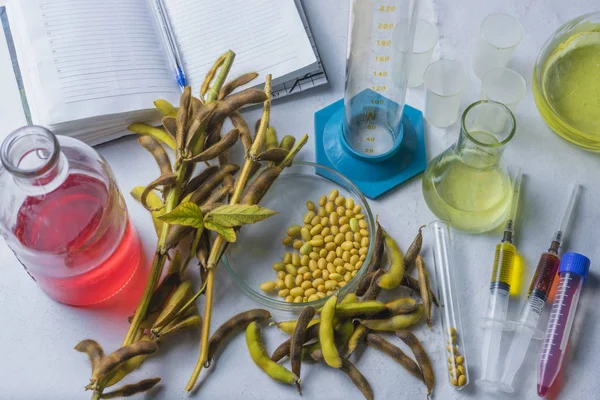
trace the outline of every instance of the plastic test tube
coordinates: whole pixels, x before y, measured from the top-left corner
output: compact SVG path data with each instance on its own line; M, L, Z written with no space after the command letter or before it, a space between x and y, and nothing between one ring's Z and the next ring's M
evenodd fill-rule
M441 59L429 65L425 71L423 78L423 82L426 89L425 112L425 117L429 123L440 128L446 127L454 123L457 119L463 92L467 82L466 75L462 66L459 62L453 60Z
M498 67L505 67L508 63L516 46L520 43L523 35L523 29L519 21L510 15L499 13L488 15L481 24L480 35L477 43L472 65L476 76L481 80L489 70Z
M516 251L516 247L512 244L519 200L522 175L519 170L516 175L513 186L513 196L509 218L506 224L502 240L496 247L490 286L490 292L486 314L484 318L484 342L482 346L482 369L481 378L477 380L476 384L490 391L496 391L500 371L499 367L500 345L503 330L511 328L506 320L509 301L510 283L513 261Z
M398 49L404 57L409 57L410 61L410 66L407 87L415 87L420 86L423 82L423 78L425 70L430 63L431 56L439 38L439 32L436 26L424 20L418 19L416 22L412 52L407 54L407 51L403 48L406 41L401 38L409 32L404 26L410 22L407 20L400 21L394 31L394 42L399 44L400 48Z
M464 333L461 322L459 305L455 296L454 271L455 265L452 264L451 243L450 229L448 223L440 220L430 223L429 227L433 235L433 244L432 251L435 274L435 284L440 305L443 333L443 345L447 352L448 368L449 373L448 378L450 383L455 389L460 390L469 383L468 366L463 339Z
M505 105L514 113L518 104L523 98L526 92L526 84L524 78L518 73L510 68L498 67L487 72L483 78L481 88L481 99L499 102Z
M583 283L584 283L589 271L590 261L587 257L577 253L564 253L559 270L559 281L546 333L539 360L538 381L537 390L540 397L544 397L558 375L562 365Z
M528 348L532 339L543 339L543 333L537 329L538 323L559 267L560 261L558 254L559 249L567 234L567 231L580 189L580 185L576 183L573 188L559 227L554 235L549 249L541 255L540 259L530 285L525 303L522 308L519 319L515 324L515 332L507 356L503 374L498 389L508 393L514 392L512 382L523 362Z

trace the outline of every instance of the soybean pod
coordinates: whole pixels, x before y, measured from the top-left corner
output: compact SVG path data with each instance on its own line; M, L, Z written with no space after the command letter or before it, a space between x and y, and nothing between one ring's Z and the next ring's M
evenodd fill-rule
M369 331L370 330L360 323L355 329L352 335L348 341L347 352L347 357L349 357L356 349L358 345L366 336Z
M246 329L246 341L249 352L252 359L255 363L260 368L271 378L284 383L299 385L300 381L298 376L281 365L271 360L268 356L261 336L259 323L255 322L250 322Z
M423 239L422 234L422 229L426 226L424 225L419 228L418 233L412 243L409 247L404 256L404 263L407 270L412 266L420 252L422 247L422 243Z
M364 325L369 329L376 331L387 331L392 332L397 330L406 328L419 322L423 317L424 311L423 306L419 304L413 312L409 314L402 314L393 316L387 319L381 319L359 320L360 323Z
M370 346L375 348L389 356L401 365L412 375L421 381L424 382L423 374L416 362L409 357L399 348L378 335L370 332L367 336L367 342Z
M404 329L396 331L396 334L406 345L410 347L423 374L424 381L427 387L427 394L430 395L433 390L435 382L432 366L429 358L422 345L413 333L407 330Z
M185 160L185 161L194 163L199 162L208 161L214 159L234 145L237 140L239 135L239 131L235 128L233 128L221 139L217 142L201 153L197 155Z
M334 340L334 330L333 323L337 300L337 295L332 295L327 301L324 306L321 315L321 321L319 327L319 338L325 362L330 366L334 368L340 368L342 363Z
M239 111L234 111L229 117L234 127L238 129L240 139L245 150L248 151L252 145L252 139L249 128L245 120Z
M285 341L275 350L271 356L271 360L278 362L286 356L290 356L291 348L292 338L290 338ZM313 339L318 337L319 327L319 323L318 323L307 328L303 345Z
M122 347L104 358L99 362L96 369L92 373L92 380L97 381L102 378L122 364L134 357L142 355L147 355L152 354L158 350L158 345L152 341L146 340L141 340L130 345Z
M222 100L234 91L235 89L248 83L255 79L259 74L255 72L251 72L242 75L230 81L223 85L220 91L218 96L218 100Z
M308 324L315 314L315 310L313 306L308 306L303 310L299 316L298 321L291 338L290 355L290 359L293 373L300 378L300 376L302 357L302 347L305 341ZM301 394L300 384L297 384L298 392Z
M279 144L279 148L290 151L293 147L295 143L295 137L290 135L285 135L287 136L284 136Z
M145 392L151 389L159 382L160 382L161 378L149 378L136 383L132 384L125 385L120 388L110 392L100 394L100 399L110 399L122 397L127 397L132 396L135 394Z
M346 358L342 358L340 370L346 373L354 384L361 392L367 400L373 400L373 394L372 389L370 385L366 379L354 365ZM322 361L323 357L322 353L317 350L312 352L312 356L315 361Z
M402 252L397 244L393 239L386 231L382 229L385 246L388 251L388 256L390 260L390 265L389 270L380 277L378 281L379 287L386 290L390 290L398 286L403 279L405 270Z
M74 347L75 350L81 352L86 353L88 356L92 367L92 371L97 368L99 363L104 357L104 352L102 348L98 343L91 339L87 339L80 342Z
M417 256L416 261L416 267L418 272L419 280L419 288L425 311L427 322L428 327L431 328L431 306L432 302L430 294L431 291L429 277L425 264L421 256Z
M170 159L167 153L161 144L158 140L150 136L146 135L142 135L138 137L138 141L147 151L151 153L157 163L162 174L168 174L173 172Z
M167 116L163 117L162 122L163 126L168 134L174 138L176 138L175 137L177 133L177 121L176 117L172 116Z
M406 274L401 283L401 285L406 287L410 289L415 292L420 294L420 289L418 280ZM437 298L432 290L430 290L429 294L430 294L432 301L432 303L438 307L440 306Z
M408 296L404 298L400 298L385 304L389 312L393 315L404 314L408 314L412 312L416 309L417 305L416 301Z
M336 306L335 313L336 317L353 317L359 315L374 315L386 310L387 310L386 304L376 301L364 301L359 303L341 304Z
M209 340L207 356L207 361L205 367L208 368L218 349L218 348L224 340L235 331L243 329L250 323L254 321L263 321L271 318L271 314L267 310L261 309L254 309L239 314L231 318L218 328Z
M367 269L367 273L377 270L381 267L381 262L383 254L385 248L384 241L384 232L381 226L377 220L376 225L376 230L374 248L373 256L369 265ZM362 294L356 293L360 296Z
M281 169L277 167L268 167L257 176L247 188L239 204L252 205L258 204L263 197L280 174L281 173Z

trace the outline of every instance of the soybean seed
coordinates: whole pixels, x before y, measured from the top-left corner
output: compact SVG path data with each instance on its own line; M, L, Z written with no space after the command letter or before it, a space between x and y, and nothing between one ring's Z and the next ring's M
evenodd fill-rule
M350 257L350 261L349 261L352 265L356 265L357 264L359 260L359 256L358 255L354 255Z
M291 246L293 242L293 238L290 236L286 236L286 237L282 239L282 244L285 246Z
M326 280L324 281L328 280L329 275L329 271L326 269L324 269L322 275L322 279Z
M312 271L316 271L314 270L318 269L318 266L316 261L311 259L309 262L309 269Z
M265 292L269 292L273 291L276 287L276 283L274 282L265 282L260 285L260 290L264 291Z
M342 255L344 250L340 247L337 247L336 250L336 256L339 258L341 258Z
M314 211L315 209L315 204L311 201L310 200L306 202L306 206L309 211Z
M298 296L302 296L304 294L304 290L302 288L298 287L295 287L290 290L290 295L294 296L294 297Z
M353 238L355 242L357 242L361 243L363 237L359 232L355 232L357 233L354 233ZM362 243L361 246L362 248Z
M311 284L309 288L308 286L305 290L304 288L304 295L306 296L310 296L317 293L316 289L312 287L312 285Z
M341 206L338 206L336 209L336 214L337 212L338 216L340 219L345 216L345 207Z
M346 263L345 262L344 267L347 271L354 271L356 269L354 265L350 263Z
M335 268L335 272L339 274L343 274L342 275L346 273L346 269L342 266L336 266Z
M319 254L313 251L313 252L310 253L309 256L312 260L316 260L315 261L319 259Z
M292 256L290 252L285 252L283 258L282 257L282 262L285 264L287 264L291 262L291 258Z
M307 301L310 302L316 301L320 299L320 296L319 298L318 293L314 294L313 294L309 296L308 297Z
M323 246L324 241L321 239L316 239L314 238L310 240L309 244L312 246L318 247Z
M334 203L338 206L342 206L340 205L345 204L345 200L344 196L338 196L334 201Z
M303 275L304 280L306 281L310 281L312 279L312 275L311 272L305 272Z
M335 236L334 241L335 244L338 245L342 244L344 240L344 234L341 232Z
M353 243L349 241L345 241L339 246L344 250L350 251L349 250L353 248Z
M313 248L310 242L305 242L299 250L300 254L305 255L307 255L311 253Z
M337 246L334 242L328 242L330 243L326 243L325 246L326 251L330 251L334 250ZM333 236L330 236L328 237L333 239Z
M304 281L304 280L303 276L299 274L295 276L295 282L296 286L301 286L301 285Z
M301 240L295 240L293 243L293 248L297 250L298 250L302 247L303 243Z
M327 290L325 286L323 285L325 284L322 284L317 287L317 291L321 293L326 293Z
M278 291L278 296L282 298L284 298L288 296L289 294L289 289L283 289Z
M289 275L290 275L293 277L295 277L297 274L297 268L291 264L287 264L285 267L285 268Z
M345 217L350 218L348 219L352 219L354 216L354 212L352 210L348 210L348 208L345 213Z
M301 258L299 254L295 253L293 253L292 256L292 265L296 266L297 267L301 265Z
M321 196L318 203L319 205L319 206L323 207L326 203L327 201L327 197L325 196Z
M359 233L363 236L366 236L364 237L368 236L369 233L368 232L366 229L360 229Z
M287 230L287 234L290 236L297 236L300 234L301 226L299 225L291 225Z
M317 262L319 269L322 269L326 268L327 263L326 259L322 258L320 258Z
M352 232L348 231L347 233L346 231L345 237L345 241L353 241L354 239L354 234Z
M367 222L363 219L364 220L357 220L359 227L359 228L363 229L366 229L368 226Z
M329 216L329 220L332 227L331 228L332 232L334 228L334 227L338 225L339 223L339 216L336 211L332 212L331 212Z
M357 270L360 270L362 268L364 261L363 257L366 257L364 256L360 256L359 261L355 266L356 271Z
M333 202L329 202L325 205L325 209L327 213L331 213L335 210L335 206Z
M358 249L353 248L353 249L350 250L350 252L351 256L356 255L358 255Z
M347 263L351 260L350 259L351 256L349 251L344 251L344 253L342 255L342 260L346 263Z
M278 271L277 273L277 277L280 279L284 279L287 274L285 270L285 269L281 271Z
M336 271L336 266L333 264L328 264L327 267L327 271L331 274L335 273Z
M335 236L336 235L339 233L339 227L336 225L332 225L330 229L331 229L331 234ZM333 220L332 222L331 217L330 215L330 220L333 224Z
M358 232L360 228L359 225L358 220L354 218L351 218L349 221L349 223L350 227L353 232Z
M319 292L321 291L317 292L317 295L319 299L322 299L326 297L326 294L323 292Z
M295 285L295 283L294 276L290 275L286 275L285 279L284 280L286 288L289 289L293 288ZM285 297L284 295L283 297Z
M345 224L340 226L340 233L342 233L344 234L350 231L350 227L349 224Z
M334 251L330 251L327 255L326 257L326 261L328 262L332 262L334 261L336 257L336 253Z
M464 361L464 357L463 356L460 356L456 357L456 364L461 365L463 365Z
M351 198L347 198L345 202L345 207L348 209L353 209L355 205L354 202L355 201Z
M312 274L313 279L316 279L321 277L322 273L321 269L317 269L313 271Z
M365 218L365 215L360 213L355 213L355 218L359 220L359 221Z
M273 270L277 271L281 271L285 268L285 264L282 262L277 262L272 265Z
M328 290L332 290L337 287L338 283L336 280L327 280L325 283L325 288Z
M301 303L303 300L301 295L296 297L295 297L293 301L295 303Z
M343 259L339 258L336 258L333 262L334 265L336 266L340 266L344 265L344 263Z
M284 301L287 302L293 302L293 296L289 295L286 297L285 297Z
M328 198L329 201L333 201L338 197L339 193L339 191L335 189L334 189L329 193Z
M302 238L305 242L310 240L311 238L310 232L309 229L304 227L305 228L301 228L301 232L300 233Z
M338 282L338 286L339 288L343 288L346 284L348 282L343 281L339 281L341 282Z
M321 278L316 278L318 279L313 280L312 284L313 288L317 288L321 285L323 285L325 281Z
M285 283L283 279L277 279L275 283L277 288L280 290L285 289L286 287Z
M318 224L314 226L313 227L310 231L310 234L313 235L319 234L322 231L323 227L321 224Z
M353 209L353 211L356 215L357 214L361 213L362 210L360 205L355 205Z
M325 217L324 217L320 219L320 223L323 227L327 227L328 226L330 222L329 218Z
M312 288L312 283L309 281L303 281L300 286L300 288L304 291L308 289Z
M303 220L303 221L305 224L309 224L312 219L313 219L315 215L313 211L309 211L304 215Z
M311 219L310 225L314 226L320 222L321 218L318 216L316 216Z
M308 256L309 255L302 255L300 259L300 264L303 266L308 266L310 259Z
M326 210L322 207L318 209L317 214L320 217L325 217L327 214Z
M344 275L344 280L345 282L349 282L352 278L352 275L350 271L347 271Z
M338 282L342 280L343 280L343 276L337 273L330 273L329 278L330 280L334 280Z
M467 380L465 375L460 375L458 378L457 382L459 386L463 386L465 385Z

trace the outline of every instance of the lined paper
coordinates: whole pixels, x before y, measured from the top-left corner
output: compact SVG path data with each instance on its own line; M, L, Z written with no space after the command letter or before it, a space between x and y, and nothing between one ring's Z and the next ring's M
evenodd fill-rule
M147 0L107 0L99 3L86 0L29 0L21 8L29 39L33 45L33 52L43 96L41 100L45 106L48 122L54 124L66 121L151 108L154 98L164 97L175 102L181 93L175 81L151 6Z
M229 76L234 77L250 71L259 72L259 78L252 85L263 82L265 73L271 73L274 79L290 74L316 63L316 59L293 0L229 0L225 2L216 2L209 0L165 0L165 5L184 64L184 69L189 83L196 93L202 83L206 73L220 55L230 49L236 53L236 58Z

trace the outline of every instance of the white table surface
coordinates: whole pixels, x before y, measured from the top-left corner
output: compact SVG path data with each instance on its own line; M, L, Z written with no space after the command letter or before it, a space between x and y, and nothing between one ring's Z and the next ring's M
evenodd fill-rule
M528 94L517 110L518 131L505 154L505 162L512 166L522 165L526 177L517 245L528 263L524 276L527 285L540 253L547 247L573 180L579 180L585 187L573 224L574 229L565 249L586 254L593 260L592 273L586 284L575 324L570 355L561 399L597 399L600 336L597 331L600 308L594 307L600 300L597 261L600 257L597 225L600 221L600 157L569 145L549 131L536 110L530 90L533 64L538 50L550 34L562 23L580 14L599 10L596 0L525 0L463 1L435 0L435 12L428 16L436 19L441 35L440 48L441 56L461 60L468 69L469 82L461 108L478 99L480 83L471 71L470 62L480 22L490 12L503 11L514 15L523 23L525 34L510 63L527 80ZM107 310L70 308L49 300L23 270L4 243L0 242L0 399L86 399L91 395L83 390L91 374L86 357L74 351L73 347L81 338L95 338L109 351L118 347L127 329L127 320ZM481 318L486 306L492 254L499 234L473 236L455 234L456 274L470 369L471 384L461 392L453 390L447 381L438 320L432 332L423 327L416 329L434 363L437 381L435 399L473 399L492 398L474 385L480 370ZM281 134L313 134L313 112L340 98L343 94L348 2L336 0L304 0L305 8L330 80L330 85L287 98L274 104L271 121ZM297 397L296 389L272 382L250 360L242 334L238 335L221 353L216 364L201 376L201 388L195 397L217 399L277 399ZM135 398L177 399L189 397L183 390L198 354L198 332L188 332L169 342L134 375L140 379L157 376L164 378L160 389ZM418 227L434 219L422 198L420 177L371 204L373 211L383 217L386 229L406 248ZM391 360L371 348L361 354L356 364L372 385L376 398L412 399L425 398L425 388ZM123 193L154 178L157 172L150 158L131 136L97 148L111 164ZM360 399L361 395L344 374L321 365L308 365L303 368L303 392L306 399ZM234 314L258 306L237 290L224 269L217 271L213 329ZM527 356L527 361L516 380L518 391L513 398L536 399L536 361L539 344L534 342ZM142 238L146 256L150 257L156 239L147 212L126 195L132 219ZM427 127L427 148L430 159L456 140L459 128L456 124L445 130ZM266 334L267 347L272 350L287 336L270 328ZM423 109L423 88L409 90L409 104ZM314 160L314 144L311 140L299 157L306 160ZM250 122L257 118L258 110L245 113ZM275 313L276 318L285 319L285 315ZM520 301L514 300L512 313Z

